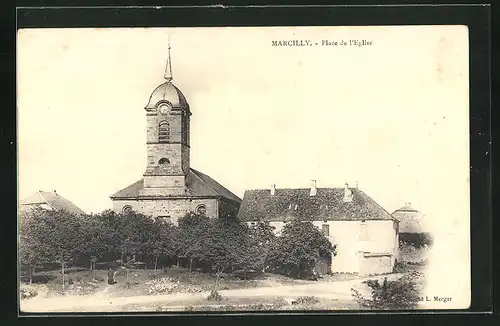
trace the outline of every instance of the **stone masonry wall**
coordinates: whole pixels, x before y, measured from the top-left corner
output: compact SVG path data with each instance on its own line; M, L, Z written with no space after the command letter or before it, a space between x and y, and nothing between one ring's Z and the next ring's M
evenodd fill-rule
M206 209L206 215L210 217L218 217L219 207L217 199L163 199L161 200L117 200L113 201L113 210L118 213L121 213L125 205L130 205L134 211L146 215L155 217L160 216L171 217L167 218L173 223L176 224L179 218L190 212L195 212L199 205L205 205Z

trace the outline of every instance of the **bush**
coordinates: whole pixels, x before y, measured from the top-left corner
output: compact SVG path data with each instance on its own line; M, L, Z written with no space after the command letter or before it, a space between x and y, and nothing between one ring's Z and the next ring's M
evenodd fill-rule
M320 301L319 299L313 296L303 296L298 298L296 299L298 300L293 301L292 304L301 305L311 305L319 303Z
M417 249L428 247L432 246L433 242L433 240L432 236L428 233L401 233L400 232L399 237L400 246L404 246L404 245L413 247Z
M173 281L171 278L159 278L151 281L146 282L146 285L148 285L148 293L153 295L167 293L171 293L175 292L178 286L178 283Z
M223 298L221 294L217 291L216 290L212 290L207 298L208 301L219 301L223 300Z
M133 283L128 281L122 286L126 289L129 289L133 287L133 286L137 284L138 283Z
M288 304L286 300L281 297L276 297L278 298L274 298L271 303L275 308L280 308L287 305Z
M225 304L227 305L209 306L198 306L194 307L192 306L188 306L184 307L184 311L259 311L268 310L266 311L275 310L280 310L280 308L286 305L286 301L281 298L275 298L272 302L251 304L241 305L233 305Z
M359 293L360 292L353 288L351 290L355 299L361 307L376 310L390 310L413 309L417 307L420 297L416 282L414 280L418 273L408 275L404 276L394 281L388 281L386 277L382 283L377 280L369 280L362 282L372 289L370 298L366 298Z
M70 283L66 291L66 294L73 295L85 295L94 293L95 291L99 286L99 281L95 279L87 280L83 280L80 278L77 282L74 278L72 282L73 283Z
M21 299L29 299L34 297L38 295L38 293L35 289L29 288L21 288L20 291L20 295Z
M402 273L413 272L420 269L426 265L428 261L420 261L416 262L406 261L398 261L394 267L394 272L397 273Z

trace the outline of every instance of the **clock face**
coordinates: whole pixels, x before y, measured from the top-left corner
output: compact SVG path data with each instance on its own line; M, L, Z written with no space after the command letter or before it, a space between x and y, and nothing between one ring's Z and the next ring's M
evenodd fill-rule
M166 104L163 104L159 106L159 109L158 107L160 113L164 115L168 113L169 112L171 108L170 105Z

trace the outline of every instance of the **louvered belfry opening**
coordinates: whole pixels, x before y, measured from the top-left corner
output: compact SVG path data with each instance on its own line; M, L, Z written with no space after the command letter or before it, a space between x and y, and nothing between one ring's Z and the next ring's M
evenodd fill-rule
M167 121L164 121L160 122L158 131L159 133L159 142L169 142L170 140L170 126L168 122Z

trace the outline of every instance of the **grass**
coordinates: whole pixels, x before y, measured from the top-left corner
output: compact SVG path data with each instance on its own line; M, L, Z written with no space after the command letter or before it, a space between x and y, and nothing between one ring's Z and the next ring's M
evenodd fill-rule
M115 278L117 284L110 286L106 283L108 270L96 270L96 280L92 281L95 273L85 268L77 267L67 268L65 272L65 292L62 291L62 279L60 271L56 266L55 269L38 269L33 276L33 284L29 287L37 290L39 297L51 297L63 295L82 295L96 293L107 288L107 294L111 297L122 297L155 294L149 290L157 283L175 283L174 289L168 292L162 292L158 294L171 293L189 293L210 291L215 288L216 276L196 271L189 272L186 268L173 267L155 272L153 270L139 269L129 271L128 283L124 272L118 273ZM217 291L261 287L311 283L309 281L292 279L282 275L264 274L252 280L241 280L229 275L224 275L219 279ZM70 289L82 286L83 290L76 291L70 291ZM22 287L27 287L27 280L23 279Z
M127 285L125 273L118 274L116 278L117 284L111 286L107 284L107 270L96 270L97 281L93 281L93 286L80 294L90 294L106 290L106 296L115 297L141 296L154 294L149 291L154 284L167 284L168 291L158 294L179 293L188 293L195 288L197 292L208 292L189 300L171 301L167 306L148 304L129 305L116 307L120 311L181 311L185 309L193 311L250 311L273 310L330 310L357 309L357 304L348 300L336 301L331 299L307 297L299 300L295 297L292 301L298 301L293 304L291 299L263 296L247 298L241 297L225 297L219 301L208 301L207 297L214 288L216 277L199 271L189 272L186 268L172 267L165 270L152 271L143 269L130 270ZM238 289L308 284L313 284L315 281L297 280L282 275L270 274L263 274L252 280L240 280L229 275L223 275L218 282L218 291ZM39 298L63 295L61 289L62 280L59 269L53 270L37 270L34 276L32 285L23 284L22 287L29 287L35 289ZM70 283L86 283L93 279L94 273L84 268L68 268L65 279L66 295L75 295L74 291L68 291ZM326 275L319 281L331 281L348 280L360 278L356 275L342 274ZM169 286L175 284L174 288Z

